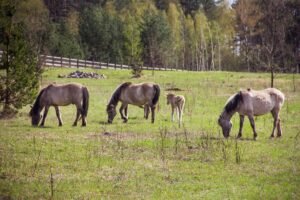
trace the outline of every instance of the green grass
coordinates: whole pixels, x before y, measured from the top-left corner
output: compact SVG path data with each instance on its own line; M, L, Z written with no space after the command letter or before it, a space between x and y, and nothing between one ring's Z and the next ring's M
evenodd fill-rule
M71 127L75 116L75 106L61 107L63 126L59 128L54 109L50 109L44 128L33 128L27 115L30 109L29 105L23 108L15 119L0 120L0 198L9 197L16 199L168 199L299 199L300 195L300 91L300 76L297 74L293 83L293 75L277 74L274 85L285 93L286 101L281 113L283 137L279 139L269 139L272 127L272 118L270 114L256 118L258 141L252 141L253 136L249 121L245 120L243 140L235 140L234 136L238 133L239 116L234 116L232 120L234 124L230 139L224 140L217 123L217 119L228 97L239 90L247 88L262 89L269 85L269 74L255 73L209 72L156 72L144 71L144 76L139 79L131 79L130 70L87 70L105 74L108 78L103 80L81 79L59 79L57 74L67 74L75 69L49 69L43 73L42 86L52 83L80 82L86 85L90 92L90 105L87 127ZM107 125L106 104L117 85L125 81L140 82L150 81L159 83L162 90L155 125L143 119L143 109L129 105L129 120L127 124L122 123L119 113L111 125ZM166 88L177 87L184 90L176 93L186 95L186 105L183 117L184 127L179 129L177 123L170 122L170 108L166 104Z

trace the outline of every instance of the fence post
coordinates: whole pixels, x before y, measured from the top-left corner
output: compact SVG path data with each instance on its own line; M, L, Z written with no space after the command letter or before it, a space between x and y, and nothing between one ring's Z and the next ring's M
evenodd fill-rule
M55 57L51 56L52 62L52 67L54 67L54 58Z
M77 57L77 68L79 68L79 59Z
M69 56L69 68L71 68L71 58Z
M61 69L63 66L62 61L62 57L60 57L60 63Z

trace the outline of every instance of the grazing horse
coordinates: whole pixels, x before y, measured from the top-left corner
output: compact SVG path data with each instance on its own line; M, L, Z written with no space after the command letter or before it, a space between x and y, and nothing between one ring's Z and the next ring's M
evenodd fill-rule
M237 138L240 138L242 135L243 121L244 123L244 116L248 116L253 131L254 137L254 141L257 136L256 128L255 130L254 116L258 116L271 112L274 119L273 127L271 137L274 137L275 128L277 128L277 137L280 137L282 134L280 122L279 113L284 102L285 97L283 93L277 89L273 88L267 88L267 89L256 91L251 89L247 89L247 91L241 91L235 94L229 98L222 113L221 114L218 120L218 124L222 127L223 134L226 139L229 136L232 125L230 121L231 117L237 112L239 113L240 117L240 125L238 134Z
M160 94L160 89L159 85L153 83L149 83L133 84L130 82L125 82L117 87L117 88L112 95L106 109L108 116L108 123L112 123L113 120L116 115L116 106L120 100L122 104L119 110L121 117L125 124L128 120L128 116L127 114L128 104L136 105L140 107L144 107L146 113L147 111L147 117L145 113L145 118L148 117L149 109L151 109L152 117L152 123L154 123L156 105L158 102ZM126 112L123 114L123 110Z
M32 108L29 114L32 119L31 121L33 126L37 126L42 118L42 122L41 122L40 126L44 126L45 120L50 106L54 106L59 123L59 126L62 126L62 122L60 112L58 106L66 106L70 104L75 104L77 109L76 118L72 126L76 126L80 115L82 119L82 126L86 126L86 119L88 111L89 101L89 93L86 87L79 84L72 83L70 84L59 85L53 84L49 84L46 88L42 89L38 95ZM40 113L43 109L44 107L44 113L42 117Z
M179 127L181 126L182 120L183 109L185 104L185 100L184 96L180 95L176 95L172 93L168 93L167 96L167 105L171 104L172 111L171 114L171 120L174 121L174 112L175 108L177 110L177 114L179 122Z

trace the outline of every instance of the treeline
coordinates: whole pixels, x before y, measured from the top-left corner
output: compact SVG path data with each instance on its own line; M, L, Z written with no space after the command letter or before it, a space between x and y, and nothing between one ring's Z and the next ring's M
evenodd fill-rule
M28 22L33 32L38 32L40 49L43 53L58 56L86 59L105 62L134 65L139 65L194 70L270 71L271 70L288 72L299 69L300 30L300 3L296 0L236 0L234 4L230 5L227 0L93 0L75 0L71 1L65 0L24 0L29 5L40 5L40 9L32 6L37 12L22 14L44 19L37 24Z
M59 20L56 16L55 22L51 22L51 29L46 46L50 54L54 55L87 59L107 62L164 67L169 67L181 69L198 70L213 70L230 69L234 62L235 58L233 46L235 31L235 17L234 10L224 1L216 2L212 0L200 1L158 0L152 1L130 0L113 0L109 1L99 1L96 3L90 3L78 4L69 10L67 14Z

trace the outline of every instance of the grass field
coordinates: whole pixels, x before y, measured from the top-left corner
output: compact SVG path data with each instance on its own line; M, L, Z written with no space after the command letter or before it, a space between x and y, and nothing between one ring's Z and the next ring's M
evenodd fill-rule
M52 83L80 82L86 85L90 92L90 104L87 127L71 127L75 116L75 108L71 106L61 108L64 125L59 128L54 109L50 109L44 128L33 128L27 115L30 109L29 105L23 108L15 119L0 120L0 199L8 198L17 199L158 199L300 199L300 75L277 74L274 85L285 93L286 101L281 112L283 137L279 139L269 139L273 120L270 114L256 118L258 137L257 141L252 140L253 136L249 121L245 120L243 139L235 141L239 120L237 115L232 118L233 126L230 139L225 140L217 123L217 119L228 97L239 90L247 88L261 89L269 86L269 74L253 73L211 72L156 72L144 71L144 76L138 79L132 79L129 70L86 70L105 74L107 79L96 80L88 79L59 79L57 74L67 74L75 69L49 69L43 73L42 86ZM111 94L118 84L125 81L138 82L150 81L159 83L162 89L155 125L143 119L143 109L129 105L129 122L125 125L118 114L113 123L109 125L105 123L107 119L105 108ZM176 93L186 95L186 105L183 118L184 126L179 129L177 123L170 123L170 108L166 104L166 88L176 87L182 90Z

